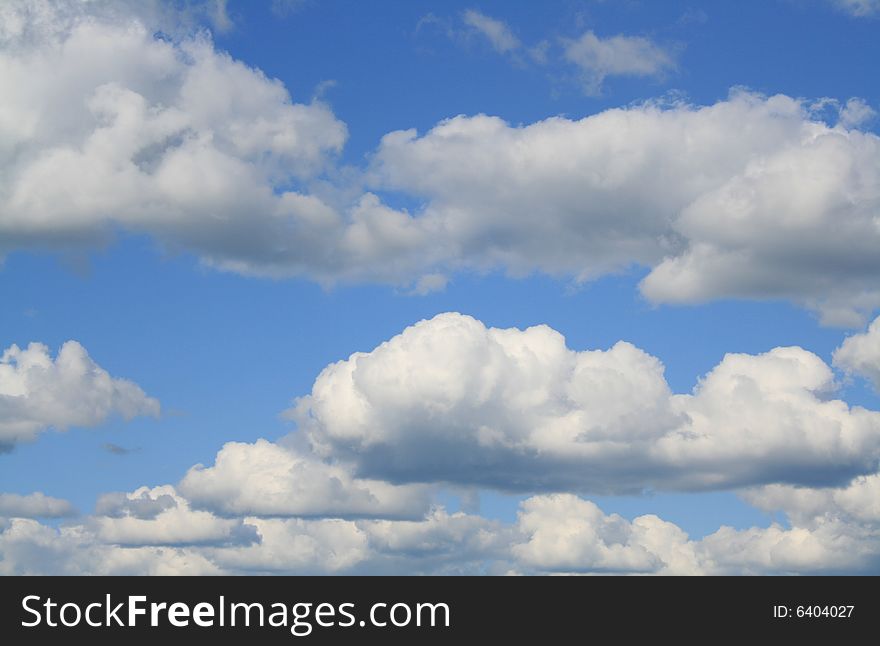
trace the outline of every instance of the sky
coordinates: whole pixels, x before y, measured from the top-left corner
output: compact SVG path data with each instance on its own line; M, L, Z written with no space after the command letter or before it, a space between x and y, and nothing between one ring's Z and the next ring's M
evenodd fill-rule
M876 574L880 564L880 92L876 80L880 4L874 0L465 2L308 0L139 2L94 0L8 1L0 11L0 574L414 573Z

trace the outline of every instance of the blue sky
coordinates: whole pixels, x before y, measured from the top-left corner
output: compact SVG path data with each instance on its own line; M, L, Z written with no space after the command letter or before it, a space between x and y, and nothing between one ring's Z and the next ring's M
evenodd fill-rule
M397 266L381 255L330 271L285 255L282 271L264 270L262 241L240 256L236 245L259 227L248 219L263 207L242 187L241 228L212 237L213 214L182 224L152 224L153 213L116 217L113 203L136 212L113 186L93 207L63 181L55 182L43 211L10 197L28 177L14 145L46 152L54 143L21 135L4 153L11 181L0 183L0 250L6 253L0 276L0 348L43 342L53 357L65 340L79 341L95 364L161 402L161 415L124 419L119 408L61 432L51 421L0 457L0 493L27 496L36 492L71 502L79 517L42 520L47 532L66 527L104 523L94 505L103 494L178 483L194 464L212 465L223 444L305 435L283 412L309 393L322 369L357 352L369 352L417 322L449 311L469 315L488 328L520 328L544 324L564 335L571 351L606 350L622 339L662 361L671 392L686 394L729 353L759 355L779 346L801 346L832 366L834 352L851 334L862 335L879 308L870 291L876 268L849 269L837 242L808 223L772 243L773 227L744 222L757 256L758 278L731 288L711 263L697 273L712 279L699 298L644 287L665 254L652 250L617 256L582 280L577 255L556 267L552 245L529 257L529 236L502 261L481 262L524 230L490 229L485 238L430 238ZM569 123L618 108L660 101L666 110L695 110L727 101L741 87L759 104L778 93L802 104L790 121L859 132L851 161L859 183L839 189L851 197L852 210L819 212L831 231L858 217L877 218L877 119L870 114L880 103L875 64L880 57L878 5L814 0L735 2L560 1L556 2L230 2L156 5L145 11L120 2L109 12L47 2L63 43L81 19L113 29L131 19L174 48L210 33L213 57L227 55L284 87L294 102L336 120L307 122L306 131L320 140L320 159L301 162L299 148L241 153L252 168L267 162L266 181L276 197L290 190L317 197L346 214L367 190L390 209L424 219L461 209L467 188L439 186L447 171L442 158L417 168L423 156L380 144L387 133L414 128L419 138L452 116L496 115L514 129L561 116ZM526 498L569 494L596 502L606 515L618 513L628 521L654 513L700 541L726 524L738 530L807 527L800 510L742 496L742 487L647 483L645 495L610 495L585 488L529 485L517 492L473 484L473 476L449 471L440 484L402 481L386 473L393 485L431 488L432 500L502 526L499 535L537 510L519 506ZM837 391L816 396L880 411L880 397L871 386L871 355L862 360L836 363ZM514 552L521 562L480 552L471 560L483 569L534 571L590 570L540 554L540 528ZM873 538L849 562L834 554L783 566L730 564L728 571L868 571L875 567L879 543ZM365 571L467 571L465 562L386 554L357 561ZM367 452L355 455L342 449L328 422L311 436L335 452L320 459L349 464L357 477L383 479ZM589 33L610 48L604 71L565 59L568 46ZM766 278L784 263L808 262L815 253L817 272L840 277L840 287L821 288L816 279ZM767 472L745 487L793 486L821 494L824 485ZM86 101L76 87L56 96L42 87L20 91L21 102ZM2 40L4 56L33 63L34 43L12 37ZM106 81L147 94L142 77L109 71ZM181 223L196 196L158 204ZM446 287L420 295L413 292L421 275L438 274ZM0 545L10 571L36 571L33 563L16 562L12 548ZM210 125L216 142L235 126L228 112ZM419 265L439 248L460 243L465 252ZM507 46L476 26L480 19L505 28ZM46 129L63 144L77 138L71 125ZM219 79L233 95L249 98L232 73ZM699 212L684 234L690 249L701 234ZM724 134L708 147L725 165ZM492 176L502 194L520 180ZM230 517L194 496L186 504ZM133 571L156 571L156 559L145 558ZM853 467L840 487L871 471ZM223 569L222 559L199 551L198 558ZM584 194L584 210L589 211L603 194ZM790 240L815 240L819 243L788 251ZM146 518L121 508L106 518ZM261 98L241 122L252 128ZM873 420L864 437L880 437L880 426ZM196 549L183 539L170 543L174 550ZM478 203L459 226L481 217ZM244 149L234 132L226 149ZM564 217L553 235L568 238ZM206 105L225 100L205 90ZM138 538L134 551L157 547ZM522 225L546 217L532 210ZM494 154L491 140L475 148ZM289 171L297 163L308 163L309 171ZM783 152L800 149L785 138ZM344 123L344 144L333 137ZM844 107L864 108L859 119ZM676 163L674 150L659 165ZM648 195L642 205L667 200Z

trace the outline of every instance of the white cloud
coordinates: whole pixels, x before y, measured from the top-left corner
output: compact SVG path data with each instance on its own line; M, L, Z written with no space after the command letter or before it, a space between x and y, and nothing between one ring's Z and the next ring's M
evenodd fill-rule
M567 494L531 497L522 504L517 524L521 537L511 548L520 569L527 572L575 573L600 572L658 574L699 574L732 575L755 574L865 573L877 572L880 562L880 534L877 527L868 528L833 519L809 526L784 527L778 524L739 530L726 526L700 540L693 540L677 526L652 515L641 516L629 521L615 514L607 515L592 503Z
M576 352L567 348L563 336L544 325L525 330L488 328L471 317L449 313L418 323L368 353L357 353L327 367L315 381L310 395L299 399L289 413L320 455L352 462L360 476L400 482L444 482L521 491L558 491L629 492L647 489L688 490L720 489L766 483L833 484L873 471L880 455L880 414L830 398L834 388L832 371L818 356L799 348L778 348L761 355L729 354L700 381L692 394L673 394L664 378L661 361L623 341L606 350Z
M98 514L88 519L88 527L101 543L126 546L158 546L244 544L257 542L259 538L256 528L240 519L229 519L219 518L209 512L191 509L187 500L179 496L173 488L168 485L154 488L142 487L124 497L113 497L99 501Z
M121 548L97 543L94 536L81 525L53 528L28 519L14 519L0 534L0 574L7 575L200 575L220 573L220 569L201 554L191 549L159 547Z
M486 38L497 52L504 54L510 53L520 48L521 44L508 25L502 21L483 14L473 9L465 10L462 17L463 23Z
M700 571L695 546L681 529L652 515L641 516L630 522L616 514L606 515L593 503L568 494L531 497L522 503L517 525L526 540L513 546L512 551L520 566L540 571L563 572L658 573L669 574L694 574Z
M603 83L608 76L658 77L674 69L676 65L672 54L647 38L635 36L618 35L606 38L599 37L592 31L587 31L577 39L567 39L563 41L565 59L579 68L583 81L585 91L589 94L597 94L601 92Z
M848 337L834 353L833 360L835 366L849 373L862 376L870 380L873 384L875 389L880 393L880 316L871 323L866 332Z
M244 547L211 550L208 555L212 562L228 572L243 572L317 574L338 573L354 568L370 557L367 535L353 522L340 519L305 520L301 519L250 519L251 523L258 529L261 539L259 543Z
M801 525L795 513L792 527L774 525L740 530L727 527L696 541L674 524L649 514L630 520L615 514L606 514L593 503L570 494L536 495L522 502L516 522L509 525L477 516L435 509L419 521L243 518L237 520L251 528L258 540L230 541L215 519L208 522L182 517L180 527L161 514L141 520L133 541L117 541L118 536L106 534L108 517L98 516L54 529L29 519L14 519L0 525L0 574L239 574L272 573L297 574L483 573L487 572L560 573L719 574L867 573L877 571L880 554L880 535L875 516L867 522L826 514ZM185 505L171 487L134 491L131 500L168 495Z
M61 518L75 515L76 511L69 501L52 497L37 492L26 495L0 493L0 517L27 518Z
M516 127L490 116L458 117L442 122L420 137L413 129L386 134L373 161L372 181L380 187L419 196L427 205L415 218L403 218L396 227L407 234L396 256L411 258L423 244L422 263L483 269L504 268L514 276L538 271L585 280L635 264L653 269L640 286L649 300L665 303L691 303L720 298L787 299L820 312L826 323L855 325L880 304L876 277L880 267L880 231L875 222L880 192L880 139L876 135L814 120L812 106L785 96L766 97L738 91L727 100L705 107L651 104L606 111L575 121L560 117Z
M0 91L7 98L0 112L0 210L0 252L14 248L89 243L106 237L113 226L152 234L168 245L193 249L208 263L241 267L255 273L271 273L277 263L295 264L310 236L319 235L328 211L317 199L275 189L304 181L320 172L346 139L346 129L322 103L294 104L282 84L216 50L207 34L199 31L157 38L149 12L130 12L124 4L67 2L30 4L18 1L5 5L6 29L0 36Z
M795 487L788 485L770 485L745 491L742 495L750 504L769 512L782 511L799 527L814 527L832 521L841 521L852 524L859 523L880 530L880 474L875 473L865 476L857 477L845 486L821 488Z
M268 516L417 518L422 517L429 507L430 499L426 488L418 486L394 486L382 481L356 479L345 468L320 462L312 456L261 439L253 444L229 442L217 454L214 466L206 467L199 465L191 468L178 486L181 493L196 506L226 515Z
M159 401L149 397L135 384L126 380L112 377L91 359L85 349L76 341L69 341L63 345L54 360L45 345L33 343L23 350L14 344L0 354L0 447L9 448L21 442L31 441L48 428L64 430L72 426L94 426L103 422L112 414L118 414L128 419L138 415L159 415Z

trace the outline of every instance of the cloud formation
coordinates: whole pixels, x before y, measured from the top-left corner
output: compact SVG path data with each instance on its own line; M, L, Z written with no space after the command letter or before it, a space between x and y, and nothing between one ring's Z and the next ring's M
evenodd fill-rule
M129 381L113 377L90 358L85 348L75 341L67 341L52 359L48 347L38 343L32 343L24 350L13 344L0 355L0 447L10 448L19 443L33 441L42 432L50 428L63 431L73 426L96 426L115 413L129 419L139 415L158 415L160 410L159 402L145 394L140 387Z
M692 539L679 526L649 514L628 520L616 514L607 514L592 502L569 494L531 496L522 502L515 522L507 524L438 507L416 521L378 520L244 518L236 522L252 531L244 540L228 540L233 521L207 516L198 520L182 510L179 528L161 514L125 528L98 514L80 523L53 528L28 519L15 519L0 525L0 574L235 574L280 573L288 574L377 573L465 574L494 573L736 574L869 573L879 571L880 543L877 522L857 524L835 517L801 525L795 515L789 528L778 524L739 530L727 526L701 539ZM135 492L134 497L169 495L185 506L170 486Z
M515 51L521 47L521 43L506 23L488 16L474 9L470 9L465 11L462 17L463 23L487 39L492 46L498 53L505 54Z
M157 546L247 544L260 540L256 528L240 519L221 519L208 512L191 509L187 500L179 496L172 487L168 485L154 488L142 487L130 494L106 496L99 501L96 510L98 514L88 519L89 527L98 541L107 544L130 546L152 545Z
M368 353L357 353L324 369L311 389L288 413L321 456L351 462L360 476L400 482L443 482L518 491L571 491L617 493L651 490L711 490L775 482L799 484L836 484L875 470L880 453L880 414L833 399L833 372L819 357L798 347L777 348L760 355L729 354L700 381L691 394L673 394L664 378L661 361L622 341L609 349L578 352L567 348L563 336L545 325L522 330L488 328L471 317L449 312L418 323Z
M429 508L430 499L426 488L417 486L394 486L382 481L357 479L343 467L324 463L293 448L288 448L261 439L252 444L229 442L219 451L212 467L198 465L190 469L177 487L195 506L226 515L315 517L328 515L341 518L369 517L392 518L421 518Z
M659 77L675 69L676 64L673 54L645 37L620 35L604 38L597 36L593 31L589 30L576 39L563 39L564 58L579 69L586 94L600 94L606 77L613 76Z
M877 14L880 10L880 0L831 0L837 7L857 17L865 17Z
M851 374L859 375L871 381L875 389L880 393L880 316L871 323L866 332L848 337L834 353L833 360L835 366Z
M26 495L0 493L0 517L25 518L62 518L76 515L76 511L69 501L44 495L39 492Z
M216 49L207 33L195 29L155 34L161 14L114 3L31 3L6 2L0 44L0 90L6 98L0 119L0 250L102 245L117 230L149 234L167 248L189 250L210 266L251 275L304 276L327 285L340 281L388 283L422 293L442 285L452 271L501 269L512 275L540 272L581 281L639 266L650 270L640 289L654 303L691 303L723 298L786 299L819 312L826 324L859 325L880 303L877 284L880 232L873 222L878 209L880 138L857 128L873 111L861 101L838 105L840 117L832 126L817 116L831 104L737 91L712 106L694 106L681 101L654 101L576 119L557 117L515 127L491 115L460 116L441 122L424 134L408 130L387 133L355 183L378 193L396 193L421 206L411 211L391 208L374 193L335 184L335 158L347 138L347 127L321 102L295 103L282 83ZM632 37L600 38L590 33L569 44L569 54L596 78L613 73L649 73L669 67L669 59L651 43ZM469 20L503 49L516 46L501 22L471 12ZM310 191L318 179L324 189Z
M815 120L812 106L785 96L766 97L737 90L728 99L706 107L649 103L624 109L612 109L576 121L558 117L516 128L492 116L458 117L441 123L420 137L413 129L385 135L374 159L372 171L378 186L420 196L428 203L418 217L400 220L412 251L430 234L433 245L423 261L482 269L504 268L516 276L538 271L585 280L636 265L652 268L640 287L645 296L658 303L692 303L721 298L787 299L818 311L828 324L858 325L880 302L877 284L880 232L874 222L878 206L880 139L876 135Z

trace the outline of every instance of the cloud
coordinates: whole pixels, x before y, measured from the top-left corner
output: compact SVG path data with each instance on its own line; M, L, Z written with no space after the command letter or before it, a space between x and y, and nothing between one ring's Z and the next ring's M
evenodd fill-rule
M259 541L259 536L255 527L239 519L228 519L218 518L209 512L190 509L189 503L175 492L173 487L163 486L154 488L142 487L130 494L106 496L99 501L95 515L88 520L88 527L101 543L128 546L160 545L165 546L198 545L247 544Z
M442 482L517 491L580 491L622 493L650 490L711 490L776 482L798 484L836 484L875 470L880 454L880 414L830 398L835 388L831 369L815 355L800 348L777 348L760 355L729 354L699 381L692 394L673 394L664 378L661 361L623 341L608 349L578 352L567 348L563 336L545 325L522 330L488 328L471 317L449 312L419 323L367 353L357 353L324 369L308 396L300 398L288 413L321 456L351 462L360 476L399 482Z
M0 252L18 248L93 245L106 239L114 228L151 234L169 247L192 249L210 264L265 274L286 257L302 255L309 237L320 234L328 210L316 199L280 187L301 184L322 171L346 139L346 129L323 103L295 104L281 83L215 49L208 32L198 31L155 35L157 17L110 3L30 3L17 1L4 4L5 29L0 36L0 91L7 97L0 115L0 210Z
M587 31L576 39L563 39L564 59L575 65L581 72L585 93L590 94L600 94L604 80L611 76L659 77L675 69L676 65L674 55L645 37L620 35L604 38L598 36L592 31Z
M155 37L147 19L111 3L58 3L30 11L26 2L4 4L0 85L17 88L0 113L0 200L3 249L100 244L116 228L149 233L169 247L192 250L211 266L252 275L307 276L322 283L376 281L425 289L432 278L454 270L502 268L515 275L538 271L585 280L638 265L652 269L640 288L655 303L691 303L720 298L786 299L819 312L826 324L859 325L880 303L876 280L880 234L873 223L878 191L878 137L854 128L871 116L871 108L855 99L842 106L835 126L819 121L812 104L782 96L766 97L739 91L710 107L656 102L598 113L580 120L553 118L516 128L489 116L458 117L442 122L421 137L411 130L386 134L367 173L371 187L400 192L426 205L413 213L389 208L369 192L353 202L308 193L308 183L331 166L346 137L346 128L323 103L297 104L278 82L216 50L204 32ZM578 42L612 46L594 36Z
M568 573L711 574L716 575L803 574L836 573L864 574L877 571L880 564L880 534L877 527L864 528L835 519L807 527L795 524L789 528L776 524L739 530L726 526L700 540L694 540L678 527L653 515L644 515L629 521L615 514L607 515L593 503L568 494L532 497L521 504L517 525L521 538L511 548L519 568L526 572Z
M880 474L876 473L858 477L844 486L821 488L795 487L788 485L773 485L747 490L742 495L746 501L760 509L770 512L783 511L796 525L806 527L815 527L831 521L842 521L850 524L859 523L880 530Z
M616 514L606 515L593 503L569 494L531 497L522 503L517 525L527 540L513 546L512 552L521 567L546 572L589 572L694 574L700 571L695 546L681 529L652 515L641 516L630 522Z
M875 389L880 393L880 316L871 323L866 332L848 337L833 354L833 362L835 366L849 373L860 375L871 381Z
M826 324L859 325L880 303L877 284L880 232L873 223L878 204L880 138L855 128L872 114L864 102L849 101L833 126L819 119L817 103L735 90L728 99L702 108L675 99L612 109L577 120L556 117L516 127L490 115L460 116L441 122L420 137L414 130L387 133L356 182L378 193L398 193L421 206L411 211L390 208L375 194L339 184L335 158L347 138L347 129L322 102L296 103L278 81L216 49L207 33L194 28L157 34L155 26L167 23L156 3L31 3L6 2L0 44L0 91L8 98L0 113L0 249L95 247L120 230L150 235L167 248L188 250L216 269L263 276L304 276L321 283L377 281L423 293L454 271L503 269L513 276L541 272L582 281L637 266L651 270L640 289L654 303L693 303L722 298L786 299L819 312ZM663 68L662 58L648 43L629 37L602 39L590 34L568 44L577 60L591 61L597 75ZM323 190L309 192L318 180Z
M417 521L377 520L240 518L260 539L233 542L214 520L164 516L167 510L126 531L127 542L107 532L107 517L98 516L54 529L29 519L14 519L0 526L0 574L337 574L379 574L404 573L441 574L516 573L725 574L864 573L878 571L880 542L876 524L851 522L841 517L829 517L804 525L757 527L739 530L727 526L700 540L691 539L679 526L649 514L628 520L616 514L607 514L593 503L569 494L531 496L521 503L516 522L507 524L460 512L449 513L439 507ZM171 487L134 491L132 499L168 495L186 507Z
M203 575L220 573L219 568L194 549L159 547L123 548L96 542L94 535L81 525L50 527L29 519L14 519L6 529L0 533L0 574L10 575Z
M413 129L385 135L371 166L374 185L420 197L427 204L416 217L387 218L395 227L398 249L385 248L389 256L403 262L418 257L424 265L481 269L503 268L515 276L537 271L584 280L637 265L652 269L640 286L644 296L657 303L692 303L721 298L787 299L819 312L826 324L857 325L880 304L877 282L880 234L874 222L880 186L880 139L876 135L816 120L814 106L782 95L770 97L739 91L712 106L648 103L624 109L612 109L575 121L559 117L517 127L491 116L458 117L442 122L420 137Z
M492 18L473 9L464 11L462 18L464 24L487 39L492 46L498 53L507 54L518 50L522 45L507 24L500 20Z
M343 467L322 463L315 458L261 439L253 444L229 442L217 454L214 466L206 467L198 465L190 469L178 486L181 493L196 506L224 515L269 516L299 516L303 517L330 516L344 518L367 517L394 518L418 518L423 516L429 507L430 499L426 488L418 486L394 486L382 481L357 479Z
M0 517L25 518L62 518L76 515L76 511L70 501L47 496L39 492L26 495L0 493Z
M85 349L76 341L68 341L61 348L53 360L46 345L33 343L23 350L14 344L0 354L0 444L11 446L23 442L33 441L42 432L50 428L63 431L72 426L94 426L104 422L111 414L118 414L127 419L140 415L159 415L159 401L145 395L141 388L129 381L112 377L91 359Z
M842 10L854 16L861 17L870 16L880 12L880 0L830 0L835 5Z
M107 442L101 446L109 453L119 456L124 456L129 454L138 450L139 449L129 449L119 445L112 443Z

